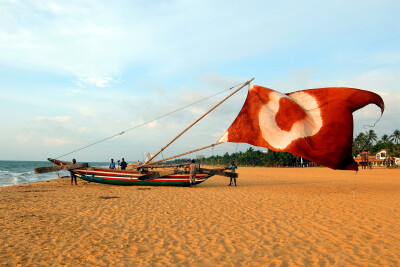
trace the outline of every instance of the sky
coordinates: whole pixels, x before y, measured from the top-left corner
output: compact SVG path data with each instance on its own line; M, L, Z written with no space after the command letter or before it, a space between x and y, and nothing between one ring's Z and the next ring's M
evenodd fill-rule
M79 161L107 161L124 157L128 161L143 160L145 151L153 154L229 93L226 89L253 78L255 84L271 88L284 93L305 89L338 86L354 87L378 93L385 100L386 110L374 128L365 127L375 123L380 117L379 108L370 105L354 113L354 133L374 129L380 137L400 128L400 12L400 0L331 1L223 1L191 0L163 1L73 1L42 1L0 0L0 160L41 160L58 157L141 124L217 93L222 93L183 110L62 158L69 161L74 157ZM170 156L212 144L220 138L231 124L244 103L248 88L244 88L187 132L163 152L159 158ZM248 144L226 144L196 154L207 156L247 150Z

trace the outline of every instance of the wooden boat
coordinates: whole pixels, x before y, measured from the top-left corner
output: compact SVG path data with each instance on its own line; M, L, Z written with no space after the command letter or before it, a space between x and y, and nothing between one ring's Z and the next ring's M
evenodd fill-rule
M81 167L69 170L72 174L86 181L106 184L123 185L159 186L190 186L189 174L184 172L184 165L168 165L166 166L159 166L151 168L144 168L139 171L137 170L123 170L94 167ZM204 169L200 168L196 175L195 184L199 184L216 174L224 175L224 168L214 169ZM48 160L59 166L71 166L71 163L49 158Z
M195 121L152 156L149 156L143 164L132 166L126 170L119 170L91 167L87 163L71 164L57 159L116 136L122 135L125 131L53 159L48 159L57 166L36 168L34 173L42 173L64 169L82 179L93 182L123 185L167 185L190 186L189 174L184 171L182 165L169 165L162 162L228 142L244 143L267 148L274 151L291 153L316 163L333 169L352 170L358 170L358 167L351 154L353 130L353 112L369 104L377 104L383 114L384 106L382 98L375 93L354 88L334 87L310 89L283 94L269 88L258 86L249 86L249 91L245 103L233 123L219 140L211 145L153 162L152 160L190 128L226 100L245 86L250 84L254 78L242 84L242 85ZM224 169L209 169L199 168L193 184L199 184L214 175L224 175L230 177L237 177L237 173L224 172Z
M61 170L68 170L74 175L84 180L92 182L117 185L172 186L191 186L189 173L185 172L183 165L162 164L162 162L214 146L220 144L217 143L165 159L154 162L151 161L167 147L195 124L223 102L251 82L254 78L245 83L195 121L156 153L148 158L143 164L134 166L130 165L126 170L112 169L96 167L91 167L86 163L73 164L56 159L47 159L54 164L54 166L34 168L35 174ZM200 168L200 164L193 185L199 184L211 177L215 175L221 175L231 177L237 177L236 173L225 172L223 168L210 169Z

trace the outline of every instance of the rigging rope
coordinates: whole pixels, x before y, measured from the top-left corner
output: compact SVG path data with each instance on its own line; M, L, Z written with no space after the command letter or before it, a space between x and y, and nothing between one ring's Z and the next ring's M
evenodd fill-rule
M212 163L213 168L215 165L215 160L216 160L214 156L214 146L212 146L212 160L213 158Z
M239 162L237 160L237 154L239 142L238 144L237 142L236 146L235 157L234 158L235 164L238 164L239 166Z
M93 143L70 152L57 157L54 159L58 159L60 158L74 153L92 146L108 140L115 137L123 134L127 132L143 126L150 123L170 115L177 112L194 105L213 97L233 89L246 83L247 82L244 82L231 87L215 94L202 99L170 112L163 115L155 118L146 122L133 127L108 137L100 140Z
M372 128L376 127L375 126L379 121L382 117L383 114L381 114L381 115L373 125L363 125L363 128L366 129L366 127Z

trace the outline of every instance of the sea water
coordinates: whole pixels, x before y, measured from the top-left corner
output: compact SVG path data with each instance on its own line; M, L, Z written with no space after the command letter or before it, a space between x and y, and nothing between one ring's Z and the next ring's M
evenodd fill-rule
M33 182L58 179L57 172L46 173L42 174L35 174L33 169L38 167L53 166L52 162L46 161L8 161L0 160L0 186L7 186ZM108 163L102 162L92 162L88 164L91 166L108 167ZM69 176L69 171L59 171L58 174L60 176Z

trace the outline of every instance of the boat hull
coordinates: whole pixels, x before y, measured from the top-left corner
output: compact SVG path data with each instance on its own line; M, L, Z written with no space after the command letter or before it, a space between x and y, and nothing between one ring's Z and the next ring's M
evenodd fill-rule
M150 175L155 172L151 172L141 173L137 171L117 170L103 168L91 167L83 168L70 170L71 173L84 180L91 182L116 185L135 186L190 186L189 174L185 173L175 173L151 179L140 179L145 175ZM200 172L196 174L195 184L199 184L213 176L213 175ZM50 159L48 160L57 165L64 165L69 164L66 162Z
M190 186L189 179L182 178L176 179L172 179L165 177L160 177L160 179L144 180L140 180L133 178L128 178L124 177L122 178L108 177L92 175L76 174L78 178L91 182L116 185L133 186ZM199 184L206 179L200 180L194 184Z

